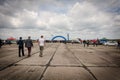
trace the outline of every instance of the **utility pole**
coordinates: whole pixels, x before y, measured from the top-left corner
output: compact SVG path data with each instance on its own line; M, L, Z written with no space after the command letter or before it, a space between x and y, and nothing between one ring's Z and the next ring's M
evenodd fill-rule
M68 42L69 40L69 34L68 32L67 36Z

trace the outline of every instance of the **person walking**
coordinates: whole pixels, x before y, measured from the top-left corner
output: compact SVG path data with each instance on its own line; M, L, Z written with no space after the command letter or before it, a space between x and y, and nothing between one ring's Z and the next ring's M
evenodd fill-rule
M43 52L45 43L45 38L44 40L43 36L42 34L38 41L40 52L39 56L42 57L43 56Z
M117 48L120 49L120 41L118 39L117 44Z
M93 40L93 47L97 46L96 45L96 40Z
M17 43L18 45L19 52L18 56L21 57L21 50L22 52L22 56L24 56L24 40L23 42L22 37L20 37Z
M86 41L87 47L89 47L89 40Z
M99 43L99 42L98 38L97 40L94 40L93 43L93 47L97 46L95 47L97 47Z
M2 40L0 38L0 49L2 46Z
M98 46L100 42L98 38L96 41L96 48Z
M86 44L86 40L83 40L84 48Z
M28 50L28 57L32 56L31 55L31 47L33 47L33 43L30 36L29 36L27 40L25 42L25 46Z

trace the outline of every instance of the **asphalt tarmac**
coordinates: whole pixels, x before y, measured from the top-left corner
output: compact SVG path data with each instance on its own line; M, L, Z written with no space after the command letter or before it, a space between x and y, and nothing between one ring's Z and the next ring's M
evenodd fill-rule
M81 44L76 44L66 43L68 44L60 43L46 43L44 50L43 57L39 57L39 47L37 43L34 43L34 47L32 48L32 52L31 57L27 57L27 50L25 47L25 56L19 57L18 56L18 47L16 44L8 45L4 45L0 50L0 80L120 80L120 50L118 49L114 46L106 46L100 45L96 47L93 47L91 44L89 47L85 47Z

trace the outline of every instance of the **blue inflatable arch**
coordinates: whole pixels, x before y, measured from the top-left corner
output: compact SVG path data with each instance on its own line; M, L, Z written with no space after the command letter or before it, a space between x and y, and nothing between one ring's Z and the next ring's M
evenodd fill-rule
M52 42L55 38L59 38L58 37L62 38L66 41L67 41L65 37L61 36L56 36L52 38Z

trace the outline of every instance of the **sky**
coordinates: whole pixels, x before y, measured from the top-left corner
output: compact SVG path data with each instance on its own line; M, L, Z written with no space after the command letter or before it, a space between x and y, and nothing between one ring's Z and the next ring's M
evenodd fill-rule
M100 38L98 39L105 37L109 39L120 39L120 0L0 0L0 38L2 39L6 39L9 37L14 37L18 39L20 37L26 38L30 35L32 39L37 39L42 35L44 35L46 39L51 39L55 36L59 36L58 35L66 37L68 33L70 37L70 39L78 38L85 39L95 39Z

